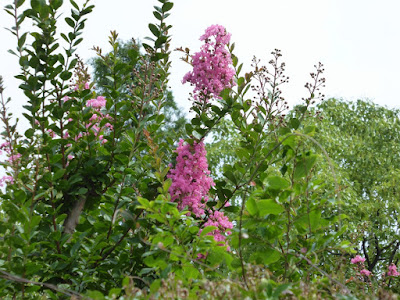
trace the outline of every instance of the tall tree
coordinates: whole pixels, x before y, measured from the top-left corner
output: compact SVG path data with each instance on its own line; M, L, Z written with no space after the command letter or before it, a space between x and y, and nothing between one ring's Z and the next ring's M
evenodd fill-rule
M344 205L350 218L350 223L353 233L353 240L357 246L358 252L365 257L368 270L377 272L386 271L390 263L397 263L400 257L398 249L400 245L399 227L400 193L400 111L396 109L389 109L367 101L348 102L336 99L330 99L317 106L324 118L318 126L317 138L337 165L341 174L348 178L347 195L351 197L345 201Z

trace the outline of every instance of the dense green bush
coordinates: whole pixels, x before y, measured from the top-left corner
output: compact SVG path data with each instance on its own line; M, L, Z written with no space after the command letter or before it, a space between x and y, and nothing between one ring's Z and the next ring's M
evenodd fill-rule
M113 50L105 55L98 47L94 83L84 63L74 53L78 50L87 15L95 8L88 0L80 6L72 0L71 14L61 21L58 16L63 0L32 0L29 5L17 0L5 9L16 20L10 31L17 37L17 48L9 51L19 58L20 73L16 76L27 99L24 114L29 124L23 135L19 134L10 113L1 81L1 118L4 125L2 149L7 157L2 164L7 174L0 181L6 185L0 195L0 298L5 299L61 299L65 298L120 299L169 299L173 298L214 299L307 299L314 298L365 299L373 294L386 299L395 298L389 291L398 279L394 267L386 273L384 264L371 266L373 240L379 236L380 250L398 245L397 234L384 237L384 231L398 225L391 218L376 231L368 231L375 219L366 225L357 224L359 214L348 201L358 192L368 204L376 192L382 191L382 181L355 181L356 172L351 173L352 151L345 157L330 140L329 123L322 121L312 105L323 98L319 90L325 83L322 64L316 65L302 103L289 113L280 88L287 82L279 49L274 51L267 67L254 58L251 72L243 74L228 32L220 25L212 25L201 38L204 43L200 51L192 54L189 49L178 49L194 70L184 76L184 81L193 85L192 119L182 129L183 119L171 118L172 97L167 87L170 64L170 26L166 22L174 3L167 0L160 0L153 13L157 23L150 25L150 44L142 44L144 51L135 43L121 44L115 31L108 39ZM388 178L385 182L389 187L379 194L384 204L382 210L373 210L393 217L397 208L386 195L390 188L397 188ZM350 263L361 241L368 264L367 271L360 262ZM389 258L389 251L377 256L397 265L397 251ZM27 19L34 23L33 32L21 32L21 26ZM71 31L59 33L58 23L64 21ZM350 233L358 226L364 227L357 238ZM375 267L385 275L368 275ZM328 112L330 107L327 103L321 110ZM206 159L205 142L210 154ZM333 128L343 130L340 123ZM347 188L346 183L357 185Z

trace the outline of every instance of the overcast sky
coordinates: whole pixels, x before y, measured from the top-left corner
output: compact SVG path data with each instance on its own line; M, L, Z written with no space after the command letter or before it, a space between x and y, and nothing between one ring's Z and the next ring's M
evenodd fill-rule
M324 93L329 97L339 97L349 100L368 98L379 104L400 108L399 94L400 46L400 1L396 0L270 0L175 0L171 16L166 21L174 26L170 32L173 36L172 48L188 46L193 52L198 51L201 44L199 38L207 27L213 24L222 24L232 35L231 41L236 43L235 53L245 65L243 70L248 70L253 54L267 63L271 57L270 52L276 48L280 49L287 66L286 73L290 78L290 82L283 90L285 98L292 104L296 103L307 94L304 86L314 65L320 61L325 65L326 86ZM99 46L108 51L107 38L110 30L116 30L124 41L133 37L143 40L145 36L151 35L147 27L149 22L155 22L152 12L152 6L158 4L156 0L97 0L92 2L97 6L89 17L79 53L84 59L88 59L95 54L89 50L93 45ZM14 97L14 110L18 111L24 100L22 93L17 90L18 81L12 77L19 71L16 58L7 53L7 49L14 48L16 43L14 37L2 27L12 27L12 18L1 10L0 15L0 73L4 78L7 88L6 95ZM172 56L172 74L170 83L176 99L182 108L188 110L190 103L186 100L191 89L189 85L182 86L181 79L188 70L190 66L179 60L180 54L175 52ZM12 0L0 0L2 7ZM76 1L80 4L84 1Z

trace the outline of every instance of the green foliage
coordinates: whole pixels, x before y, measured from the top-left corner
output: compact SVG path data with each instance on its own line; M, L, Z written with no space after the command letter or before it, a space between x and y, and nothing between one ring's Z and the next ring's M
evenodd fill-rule
M309 94L302 105L285 116L287 107L281 95L281 85L287 82L279 49L274 51L268 68L254 58L252 72L241 74L242 65L234 54L234 44L229 46L236 74L234 87L223 90L218 99L193 104L193 117L189 124L175 111L177 107L167 86L170 67L170 25L165 24L174 3L163 0L154 9L155 22L148 25L151 36L142 53L136 42L122 44L114 31L108 40L113 50L105 55L100 48L94 48L98 57L93 60L96 91L83 62L75 56L88 15L93 9L88 0L81 6L71 0L72 10L64 19L70 31L57 34L58 14L64 3L60 0L32 0L28 9L20 13L21 0L5 7L17 22L11 31L17 38L17 48L12 53L19 57L21 88L27 98L24 114L30 125L22 137L18 134L3 96L4 89L0 80L1 107L0 114L4 127L2 148L9 158L2 163L9 177L2 179L7 185L0 195L0 297L6 299L65 299L69 297L95 299L168 299L175 298L230 299L234 298L269 299L287 298L292 299L327 298L350 299L375 290L364 287L368 280L355 274L347 264L355 246L362 245L372 271L372 259L396 262L398 241L396 231L387 232L397 227L397 156L390 152L398 146L398 113L360 102L352 110L347 103L331 101L320 105L326 116L323 122L316 121L311 105L324 82L322 64L317 65L311 83L306 84ZM187 209L179 210L168 192L172 183L168 175L176 142L181 135L189 144L208 139L209 160L215 185L211 190L204 215L198 218ZM224 244L210 235L220 228L205 225L216 211L227 213L234 225ZM27 18L34 23L33 32L21 32L21 25ZM352 230L362 225L363 235L353 236L347 231L347 225ZM184 49L185 61L189 63L189 50ZM384 282L388 288L395 283L391 279ZM345 182L352 186L341 194ZM363 211L354 209L355 204L362 205ZM384 158L377 157L378 149ZM352 273L357 279L348 279Z
M317 132L316 137L326 149L339 168L343 180L342 184L345 191L343 195L347 198L345 204L346 214L352 215L348 222L353 234L349 235L358 252L367 259L366 264L367 268L377 274L387 271L387 266L392 263L397 263L399 259L398 247L400 242L397 230L398 226L399 179L398 175L400 162L400 123L398 110L381 107L368 101L359 101L352 103L334 99L318 104L318 108L325 118L317 124Z

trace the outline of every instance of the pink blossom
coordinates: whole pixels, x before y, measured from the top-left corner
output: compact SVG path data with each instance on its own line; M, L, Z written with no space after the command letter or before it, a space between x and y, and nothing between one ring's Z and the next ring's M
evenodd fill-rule
M197 217L201 217L205 214L206 208L206 203L209 199L208 194L210 188L215 185L208 169L208 165L206 157L206 151L202 141L198 142L194 141L193 145L186 143L181 139L178 146L177 150L175 151L178 155L176 161L175 168L171 168L170 172L167 177L172 179L172 183L169 189L172 201L178 202L178 208L182 210L186 207ZM218 242L224 242L220 245L225 245L226 236L232 233L228 230L233 228L233 224L229 220L222 212L208 210L208 218L203 227L210 226L216 226L215 230L209 233Z
M182 82L184 83L188 82L195 86L194 91L194 96L195 100L207 101L213 97L220 98L219 95L223 89L232 87L234 83L232 79L235 74L235 70L230 67L232 60L230 53L227 49L226 45L229 43L230 35L222 25L213 25L206 29L206 33L200 37L200 40L205 41L205 44L201 47L201 51L194 54L192 58L193 71L187 73L184 77Z
M186 206L198 217L202 216L205 212L204 210L206 206L205 204L208 200L208 192L210 187L214 185L213 179L209 175L208 165L206 157L206 151L203 142L197 142L195 141L193 145L187 144L186 145L182 139L179 142L179 146L175 152L178 154L176 161L177 161L175 168L172 168L168 177L172 179L172 183L169 189L172 201L177 201L179 210L185 208Z
M106 105L106 101L105 97L101 96L99 96L95 99L92 99L87 101L87 106L90 106L94 108L101 108L105 106Z
M75 141L78 141L81 137L82 139L83 134L82 136L82 133L79 133L78 136L75 137Z
M362 269L360 272L361 276L362 275L368 276L367 277L371 275L371 272L370 271L366 269Z
M71 99L69 96L65 96L64 98L63 96L63 101L65 102Z
M100 140L102 145L106 143L107 141L108 140L103 138L105 137L103 135L99 135L99 140Z
M90 89L90 86L88 82L87 81L84 85L84 89Z
M397 270L397 269L396 265L392 263L388 268L389 271L387 273L388 276L394 276L396 277L400 275L400 274Z
M104 126L110 130L113 130L113 125L109 123L106 123Z
M54 138L56 136L55 132L51 129L49 129L47 130L50 136L50 137Z
M12 155L8 158L8 162L13 163L17 161L21 156L21 154L17 153L18 154Z
M88 120L91 122L95 121L98 117L97 114L93 114L91 118Z
M0 145L0 149L2 149L7 147L11 144L9 142L5 142Z
M73 155L69 155L66 157L70 160L71 160L75 157Z
M209 233L209 235L213 235L215 240L215 241L219 242L220 241L225 241L226 237L223 233L229 235L232 233L228 230L226 229L231 229L233 228L233 224L229 220L227 216L225 216L223 212L218 211L214 211L213 213L209 215L209 217L207 221L204 225L204 227L210 226L214 226L218 228L217 229Z
M360 262L365 262L365 258L360 257L362 256L356 255L356 257L352 258L351 261L352 264L356 264Z
M11 176L2 176L4 177L0 178L0 185L2 188L3 184L3 183L8 182L11 184L15 183L14 182L14 178Z

